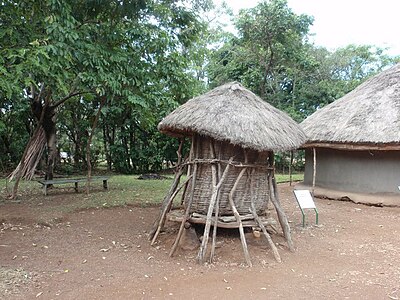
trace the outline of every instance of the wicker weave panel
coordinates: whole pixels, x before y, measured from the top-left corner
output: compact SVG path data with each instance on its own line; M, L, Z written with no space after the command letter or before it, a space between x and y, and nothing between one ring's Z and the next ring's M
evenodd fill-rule
M244 174L238 184L234 197L234 201L237 209L240 214L249 214L250 202L252 196L258 214L263 215L267 206L269 198L267 176L266 168L255 168L253 172L249 168ZM227 161L230 157L234 157L234 161L245 163L245 150L248 159L247 163L256 164L266 164L268 153L261 153L243 148L227 143L220 142L204 137L197 137L195 140L198 144L199 153L192 158L211 159L215 158ZM203 214L207 214L212 192L212 175L211 164L199 164L197 174L194 191L194 196L191 208L191 212L195 212ZM242 168L239 168L231 166L220 192L220 215L233 215L229 202L229 195L237 178ZM218 175L221 176L226 166L226 163L221 163L221 168ZM215 154L214 158L210 149L210 144L214 144ZM189 201L190 193L185 194L185 202ZM186 191L191 191L191 181ZM194 145L193 149L196 149L196 145Z

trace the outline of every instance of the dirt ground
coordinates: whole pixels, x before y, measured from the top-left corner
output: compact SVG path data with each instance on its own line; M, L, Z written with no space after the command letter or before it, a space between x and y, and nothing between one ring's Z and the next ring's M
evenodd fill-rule
M262 238L255 238L251 233L247 235L253 267L245 266L239 237L236 231L225 231L220 234L215 263L203 265L196 264L197 251L180 251L172 259L168 255L178 225L168 223L166 232L162 234L156 246L150 246L147 233L159 211L159 207L125 207L110 209L93 209L70 213L55 212L46 208L68 200L62 195L17 203L1 203L0 209L0 298L13 299L254 299L400 299L400 208L374 207L345 202L316 199L316 204L319 210L320 226L314 226L314 212L308 212L308 227L302 228L300 215L290 186L284 184L279 186L281 199L292 228L292 237L297 250L293 253L288 250L281 235L272 235L282 258L282 263L275 262L272 252ZM72 202L75 197L85 197L81 194L67 199Z

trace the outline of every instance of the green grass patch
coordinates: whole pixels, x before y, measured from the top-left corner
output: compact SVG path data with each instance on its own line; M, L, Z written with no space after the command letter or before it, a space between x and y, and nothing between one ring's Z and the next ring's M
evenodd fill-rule
M163 180L139 180L137 175L114 175L110 177L108 184L109 189L104 192L101 181L95 181L91 183L91 192L88 196L85 192L85 186L83 183L79 188L79 194L74 193L73 184L57 185L52 189L48 189L48 195L44 196L42 192L42 187L37 181L21 181L18 200L22 202L28 202L34 206L38 205L37 209L46 212L70 212L90 208L105 208L123 206L153 206L161 203L172 183L173 179L172 175ZM3 203L7 201L6 198L7 192L5 179L0 179L0 186ZM288 175L276 174L277 183L290 181ZM303 174L295 174L291 177L293 181L303 180ZM11 192L13 183L8 183L8 192ZM178 205L181 197L178 195L175 200Z
M289 175L285 174L276 174L276 179L278 183L289 182L290 180L290 179ZM304 174L302 173L298 174L292 174L292 181L303 181L304 177Z

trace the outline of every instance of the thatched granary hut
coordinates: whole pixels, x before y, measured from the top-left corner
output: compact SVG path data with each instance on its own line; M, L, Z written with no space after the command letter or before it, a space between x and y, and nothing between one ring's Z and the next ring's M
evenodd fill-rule
M252 219L258 224L259 218L265 212L269 199L275 205L279 219L290 248L292 247L286 216L280 206L276 191L276 183L274 177L273 151L295 149L305 141L305 136L298 124L285 114L267 103L245 88L240 83L234 82L220 86L205 94L190 100L162 120L157 128L162 132L175 137L189 137L191 141L191 150L186 160L181 162L175 178L180 177L184 166L188 166L188 181L184 185L183 199L185 210L181 228L186 221L190 221L193 214L204 215L205 231L203 242L199 252L199 260L203 262L211 223L220 225L218 218L224 216L234 216L234 225L240 229L245 256L247 249L243 234L243 226L242 217L250 214ZM159 231L163 225L166 212L170 209L171 201L178 187L177 179L165 199L161 214L156 223ZM152 231L153 243L158 234L156 225ZM179 232L175 245L179 242L180 234ZM251 264L247 256L246 261Z
M330 192L331 195L323 195L335 198L359 198L360 193L365 194L384 193L395 197L400 205L400 199L399 188L400 184L400 63L393 67L371 78L346 95L316 112L301 123L301 125L307 136L306 149L306 166L304 184L313 185L314 163L313 153L315 150L315 187L321 188L322 194Z

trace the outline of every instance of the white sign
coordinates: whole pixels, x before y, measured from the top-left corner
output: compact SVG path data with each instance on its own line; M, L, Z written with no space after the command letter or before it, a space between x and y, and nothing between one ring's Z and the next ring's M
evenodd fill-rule
M311 194L309 190L294 190L294 193L298 202L300 207L303 209L316 209L316 207Z

